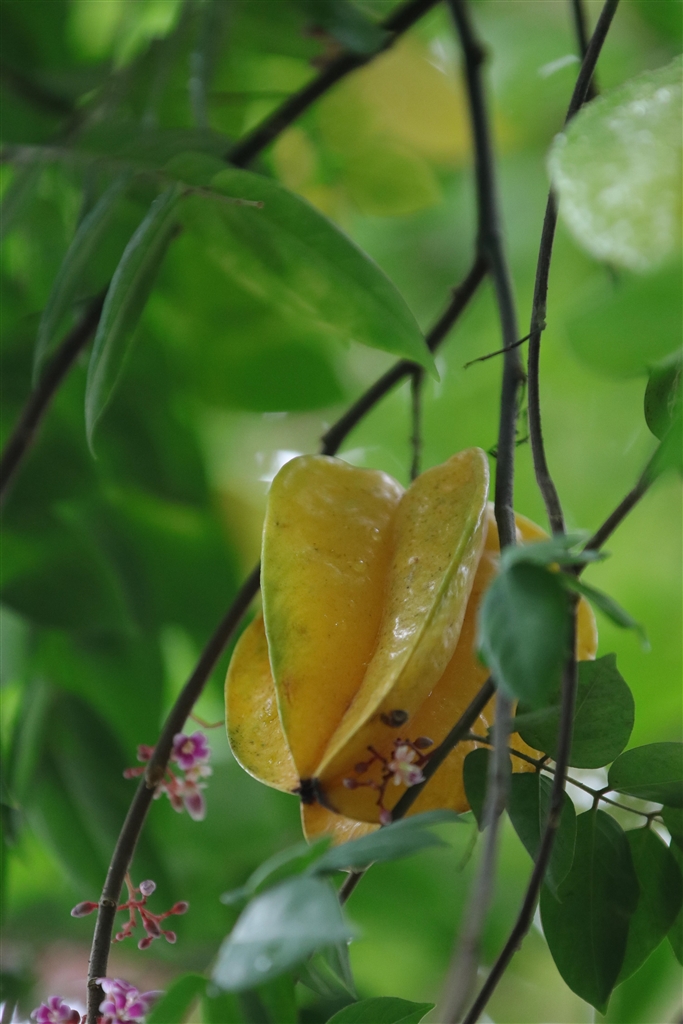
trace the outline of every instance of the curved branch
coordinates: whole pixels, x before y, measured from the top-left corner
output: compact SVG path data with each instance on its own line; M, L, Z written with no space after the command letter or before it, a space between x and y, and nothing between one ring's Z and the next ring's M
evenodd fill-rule
M53 355L37 385L31 393L7 442L0 463L0 502L6 496L7 490L23 459L27 453L59 387L96 330L106 294L106 290L90 302L80 320L66 336Z
M528 407L530 440L537 482L542 494L553 534L565 532L564 516L558 494L548 468L542 432L539 383L541 335L545 327L546 310L550 265L557 221L557 206L552 188L548 196L540 244L531 314L528 365ZM602 10L579 72L564 124L569 122L590 96L591 84L595 67L615 13L619 0L607 0Z

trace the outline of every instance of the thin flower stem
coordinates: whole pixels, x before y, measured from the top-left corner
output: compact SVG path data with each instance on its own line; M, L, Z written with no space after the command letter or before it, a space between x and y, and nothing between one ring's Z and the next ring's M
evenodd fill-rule
M411 377L411 398L412 428L411 439L412 457L410 471L410 480L413 481L419 476L420 472L422 445L422 392L424 384L424 370L420 368L414 371Z
M61 384L96 330L105 298L106 290L90 301L79 321L66 336L54 353L36 386L30 395L5 446L0 463L0 501L4 500L9 486L30 448L38 430Z
M540 359L541 337L546 325L546 309L550 267L557 221L557 206L552 187L548 195L538 257L531 316L528 361L528 408L530 440L537 482L543 498L553 534L565 532L564 517L559 497L548 467L542 431L540 400ZM596 28L586 51L565 118L566 125L590 96L591 83L598 58L615 14L619 0L606 0L597 23Z

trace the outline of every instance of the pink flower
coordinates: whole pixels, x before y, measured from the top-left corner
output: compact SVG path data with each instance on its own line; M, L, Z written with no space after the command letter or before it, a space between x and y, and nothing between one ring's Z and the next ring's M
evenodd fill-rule
M99 978L98 982L104 990L106 997L99 1007L102 1017L101 1024L139 1024L154 1003L163 993L159 991L151 991L141 994L136 987L121 979Z
M41 1005L31 1013L31 1017L39 1024L78 1024L81 1020L81 1015L77 1010L73 1009L59 996L49 996L46 1003L41 1003Z
M188 736L182 733L177 734L174 738L171 760L175 760L183 771L187 771L207 762L210 757L210 749L205 735L198 731Z
M401 744L396 747L393 760L387 765L393 776L393 781L395 785L403 784L409 787L424 781L424 776L420 767L412 763L418 754L407 744Z

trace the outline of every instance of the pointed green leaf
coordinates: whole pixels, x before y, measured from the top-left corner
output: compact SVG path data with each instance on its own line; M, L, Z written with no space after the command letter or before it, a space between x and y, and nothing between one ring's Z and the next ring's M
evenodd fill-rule
M510 782L510 790L507 809L511 822L532 860L536 860L541 840L547 824L552 786L551 780L539 773L513 773ZM556 897L559 886L570 870L573 862L576 832L576 817L571 799L564 793L561 816L545 878L546 883Z
M134 332L175 227L175 209L182 193L180 186L172 186L157 197L127 246L117 268L108 291L94 343L88 370L85 401L87 438L92 450L94 430L112 394L120 375Z
M270 301L287 311L305 315L324 336L336 338L346 343L352 340L414 360L435 374L434 362L414 317L399 292L378 266L329 220L302 199L271 179L246 171L229 168L214 177L211 188L217 193L264 204L261 210L196 197L188 202L187 217L194 211L195 224L208 234L209 244L216 248L226 273L250 290L266 291ZM198 201L206 207L198 210Z
M258 996L268 1012L270 1019L278 1024L298 1024L299 1019L296 1002L294 984L294 980L291 973L284 973L258 988L257 992Z
M361 869L372 863L391 861L411 855L429 847L447 845L444 840L429 831L429 826L446 822L457 822L461 820L455 812L447 810L435 810L403 819L360 838L330 849L314 862L309 870L313 873L322 874L345 869Z
M193 1002L205 992L207 981L206 977L196 974L185 974L174 980L166 992L154 1005L146 1017L147 1024L182 1024Z
M489 751L481 747L470 752L465 758L463 768L463 778L467 799L478 825L479 830L483 830L483 816L488 776Z
M79 226L65 256L39 323L34 359L33 377L35 382L39 376L44 362L52 347L64 317L69 311L84 273L102 239L109 229L119 199L123 194L130 180L130 175L125 174L118 177L103 194Z
M572 551L576 547L587 540L589 535L586 531L556 536L544 541L540 541L524 544L520 544L506 548L501 555L501 568L506 569L523 562L545 567L558 563L562 565L582 565L607 557L602 553L589 550L585 551Z
M634 630L640 637L644 649L649 649L649 643L644 628L610 596L599 590L579 580L573 575L561 573L561 580L567 588L581 594L603 612L613 623L621 628Z
M626 833L640 889L638 904L630 922L625 956L618 980L619 984L635 973L670 931L683 903L683 883L680 870L671 852L655 832L647 828L639 828Z
M609 654L594 661L579 662L572 744L569 766L583 768L598 768L610 763L622 752L629 740L634 722L635 706L631 691L616 667L616 655ZM536 711L530 711L519 704L513 727L529 745L556 758L560 713L559 701L546 708Z
M345 942L327 948L316 954L298 968L298 980L325 1000L357 1000L357 995L351 970L348 946Z
M541 915L544 933L557 968L571 990L604 1013L624 959L629 923L637 903L639 889L626 836L616 821L604 812L592 810L578 816L574 860L571 870L560 887L558 899L544 886L541 897Z
M681 220L681 120L682 68L680 56L670 64L640 75L602 95L585 106L556 139L548 160L553 185L558 192L560 212L578 242L597 258L637 271L646 271L659 265L679 249Z
M673 843L683 851L683 809L679 808L664 807L661 812L662 819L671 836Z
M418 1024L433 1007L433 1003L417 1003L395 997L375 997L351 1004L336 1013L328 1020L327 1024L392 1024Z
M255 897L242 913L231 933L221 947L212 976L217 985L229 991L238 991L257 987L287 971L321 948L350 940L354 935L345 920L333 889L328 882L309 876L298 876Z
M561 671L569 651L569 604L558 574L540 566L522 562L499 574L486 592L480 612L478 627L478 648L497 684L508 694L534 707L544 706L559 687Z
M668 470L673 469L677 470L679 474L683 474L683 417L679 408L671 424L663 437L650 465L648 477L653 480Z
M681 409L681 384L683 365L683 354L677 352L653 366L650 372L644 400L644 415L649 428L656 437L662 440Z
M248 898L268 887L271 887L293 875L301 873L322 855L330 844L330 840L326 837L309 844L303 841L275 854L257 867L246 882L244 886L221 895L221 902L231 906Z
M679 963L683 966L683 908L680 908L678 913L668 933L668 940L675 956ZM672 843L669 848L669 852L674 860L678 868L679 877L683 885L683 850L677 845Z
M671 807L679 808L683 807L683 744L676 742L660 742L637 747L622 753L609 768L608 783L611 789L645 800L664 804Z

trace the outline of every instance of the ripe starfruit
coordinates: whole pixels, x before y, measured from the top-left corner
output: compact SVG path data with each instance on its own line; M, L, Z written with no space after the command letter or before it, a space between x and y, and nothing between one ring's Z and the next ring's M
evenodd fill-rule
M269 496L263 535L262 582L263 611L244 632L234 651L226 681L227 732L235 758L253 776L268 785L300 795L304 832L310 837L327 832L338 842L358 837L386 822L403 791L422 777L421 767L483 685L488 673L475 654L476 619L481 597L498 569L499 541L492 507L487 501L489 464L483 451L474 447L425 472L406 490L383 472L352 467L338 458L303 456L289 461L274 479ZM463 783L463 760L476 743L460 742L411 806L411 814L436 808L469 809ZM577 658L594 658L597 645L596 625L588 604L579 603ZM527 518L515 517L520 541L542 540L547 535ZM485 732L493 719L494 700L485 709L474 731ZM515 758L514 770L529 770L529 764ZM529 751L519 737L513 737L518 750Z

